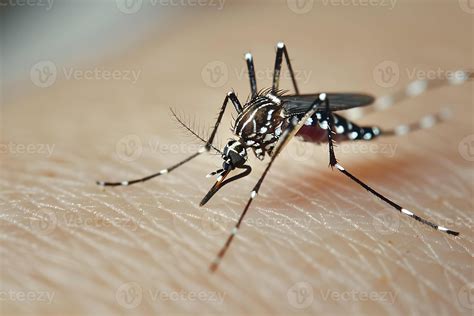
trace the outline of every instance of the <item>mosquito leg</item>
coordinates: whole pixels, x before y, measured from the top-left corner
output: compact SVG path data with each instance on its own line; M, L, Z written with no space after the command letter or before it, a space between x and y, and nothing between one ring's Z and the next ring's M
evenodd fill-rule
M329 157L331 167L335 167L343 174L377 197L397 210L401 213L410 217L426 225L438 230L456 236L460 233L438 225L431 222L415 214L409 210L401 206L378 192L363 182L346 170L343 166L338 163L334 153L333 144L333 134L334 118L331 112L328 99L326 101L326 117L325 121L328 124L324 124L328 129Z
M201 150L185 159L178 163L166 169L164 169L156 173L139 179L123 181L119 182L112 182L96 181L96 184L102 186L126 186L141 182L145 182L151 179L161 175L166 174L198 156L206 150L203 147Z
M213 142L218 128L222 120L222 118L229 100L230 99L238 112L243 110L240 103L234 92L229 92L226 96L222 105L212 132L209 138L204 146L197 152L191 155L185 159L170 167L148 176L138 179L115 182L96 181L96 184L102 186L128 186L136 183L145 182L151 179L168 173L188 162L195 158L201 154L210 151L213 146Z
M219 126L222 120L223 115L226 109L227 104L229 99L230 99L238 113L242 112L242 107L237 97L233 91L229 92L228 92L225 98L217 118L215 125L211 134L207 142L206 147L206 148L208 152L212 144L216 134Z
M354 120L362 117L372 112L384 110L393 106L394 105L407 99L413 97L420 95L428 91L439 87L453 85L459 85L474 79L474 72L460 70L453 73L452 77L444 78L421 80L414 81L408 84L405 89L396 92L390 95L387 95L377 98L372 106L354 109L349 112L350 118Z
M275 62L273 77L272 92L276 92L278 90L281 70L282 60L284 54L291 77L293 86L296 94L298 95L299 91L292 66L289 57L285 44L283 42L279 42L277 45L276 57Z
M302 119L298 119L298 117L294 116L290 118L288 126L282 134L272 154L271 159L258 181L251 191L250 197L238 221L232 230L226 242L217 255L216 258L210 266L210 271L213 272L217 271L218 266L225 254L236 234L252 202L257 195L261 185L277 156L278 156L285 146L310 117L316 112L316 108L323 103L322 102L326 98L326 94L321 94L313 103Z
M246 61L247 65L249 78L250 84L251 94L252 98L256 97L257 95L257 85L255 71L252 54L250 53L246 53L245 56Z

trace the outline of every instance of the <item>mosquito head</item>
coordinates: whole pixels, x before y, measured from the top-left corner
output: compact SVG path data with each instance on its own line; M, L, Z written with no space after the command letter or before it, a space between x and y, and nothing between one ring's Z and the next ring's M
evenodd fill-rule
M231 140L227 143L222 152L222 157L224 160L222 167L223 168L208 174L208 177L217 176L217 180L213 187L209 191L200 203L200 207L201 206L208 202L211 197L221 188L225 185L231 182L244 177L251 173L251 167L245 164L247 160L247 148L243 144L236 140ZM245 170L229 179L225 179L235 168L240 169Z
M222 167L224 171L232 170L236 168L240 168L246 163L247 159L247 152L246 147L236 140L232 139L227 143L222 152L222 157L224 160Z

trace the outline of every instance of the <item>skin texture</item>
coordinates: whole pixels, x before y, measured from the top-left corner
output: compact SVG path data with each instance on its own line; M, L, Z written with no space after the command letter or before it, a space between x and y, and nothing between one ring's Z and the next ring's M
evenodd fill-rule
M300 72L299 85L301 92L332 91L357 91L383 95L396 90L415 78L408 76L414 70L449 70L472 67L472 15L461 10L457 2L440 1L435 3L399 2L394 9L375 7L333 6L316 3L308 14L296 14L285 4L227 4L221 12L212 8L184 9L171 32L151 36L138 45L99 63L104 69L134 69L142 72L136 84L115 80L59 80L46 90L25 82L22 95L2 105L2 144L33 144L31 153L21 153L18 146L1 153L1 314L194 314L359 314L419 314L472 315L473 249L472 221L474 217L472 143L473 133L473 84L440 89L357 121L387 127L412 122L449 104L454 113L450 122L402 137L384 138L364 145L340 144L336 154L346 169L407 208L435 222L461 232L458 239L427 228L399 214L329 167L326 147L292 142L272 168L219 270L212 276L207 269L241 212L264 164L250 154L254 172L248 177L223 188L204 208L197 205L214 181L203 176L221 167L220 157L206 154L168 175L135 186L101 189L94 184L95 180L119 181L144 176L176 163L199 148L200 142L186 135L170 117L169 105L202 123L194 124L207 132L227 91L234 88L243 103L249 91L243 54L250 49L254 56L259 88L270 86L275 44L284 39L295 70ZM376 66L387 59L399 65L400 81L389 87L381 87ZM212 87L205 65L219 60L226 65L228 78L220 87ZM231 116L226 113L217 144L224 145L229 135ZM282 75L281 89L291 87L290 81Z

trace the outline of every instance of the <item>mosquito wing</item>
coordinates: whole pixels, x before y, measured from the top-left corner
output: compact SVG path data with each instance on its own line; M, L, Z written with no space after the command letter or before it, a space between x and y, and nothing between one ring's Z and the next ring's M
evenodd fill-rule
M330 107L332 111L340 111L372 104L375 99L374 97L366 94L350 93L327 93L327 97L330 103ZM319 94L305 94L301 95L288 95L280 97L283 102L283 107L287 116L305 113L314 101L318 98Z

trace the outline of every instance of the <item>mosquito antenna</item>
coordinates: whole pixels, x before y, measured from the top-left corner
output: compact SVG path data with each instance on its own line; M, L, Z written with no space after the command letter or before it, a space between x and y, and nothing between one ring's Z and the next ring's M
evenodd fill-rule
M205 143L207 143L207 142L202 135L201 137L199 132L196 132L181 119L171 107L170 106L170 110L173 116L180 125L185 128L186 131L190 133L201 141ZM222 154L222 152L217 148L214 145L210 144L211 148L213 149L220 154Z

